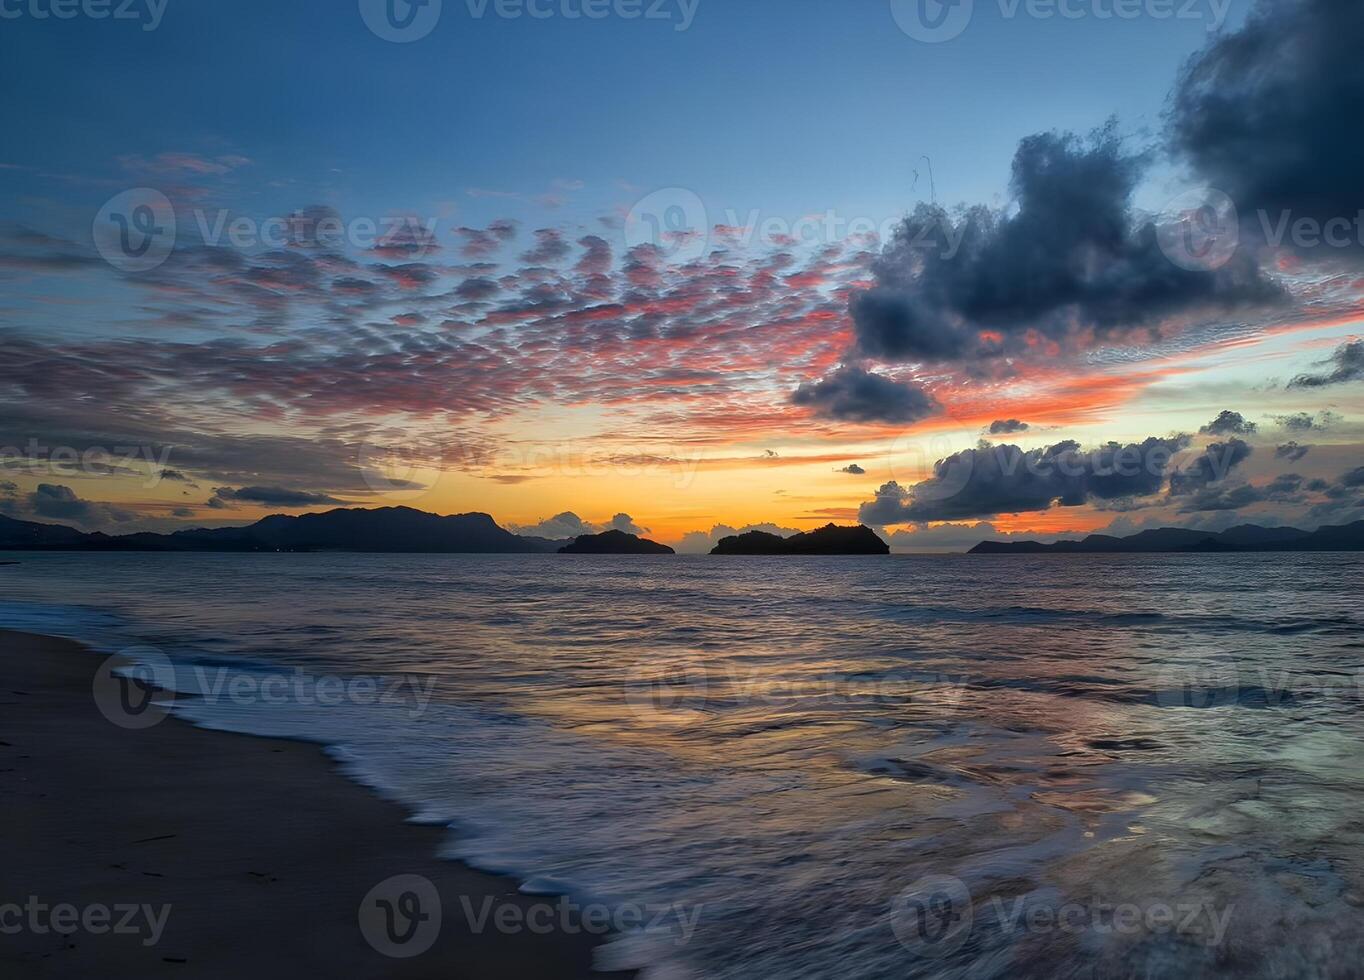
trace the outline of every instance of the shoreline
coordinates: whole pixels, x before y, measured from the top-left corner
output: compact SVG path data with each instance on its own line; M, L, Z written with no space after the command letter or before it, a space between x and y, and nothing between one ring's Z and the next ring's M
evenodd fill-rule
M4 676L0 696L0 973L30 976L169 976L270 978L313 974L364 977L516 977L627 978L634 974L592 971L594 951L605 937L560 927L531 928L535 913L555 898L519 893L519 881L437 856L448 829L414 824L406 810L349 778L319 744L203 729L172 715L147 728L121 727L103 715L91 691L103 660L95 650L71 640L0 629Z

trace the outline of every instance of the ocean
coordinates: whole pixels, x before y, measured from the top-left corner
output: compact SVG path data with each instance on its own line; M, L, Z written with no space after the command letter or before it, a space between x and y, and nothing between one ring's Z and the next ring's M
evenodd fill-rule
M162 681L199 695L174 710L207 727L314 740L327 746L350 776L407 805L416 821L448 825L447 856L524 878L526 890L641 911L603 950L602 966L645 966L652 977L1346 976L1364 962L1364 711L1364 634L1359 595L1364 556L1348 554L929 556L798 558L18 553L0 572L0 626L74 637L137 658Z

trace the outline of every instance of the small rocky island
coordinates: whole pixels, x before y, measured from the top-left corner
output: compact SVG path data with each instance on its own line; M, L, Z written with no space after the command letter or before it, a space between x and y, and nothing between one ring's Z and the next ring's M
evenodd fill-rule
M841 527L831 523L821 528L783 538L777 535L759 531L751 531L723 538L710 553L713 555L889 555L889 546L867 526Z
M600 534L579 536L570 544L558 549L560 554L612 554L635 555L670 555L675 553L671 547L618 530L610 530Z

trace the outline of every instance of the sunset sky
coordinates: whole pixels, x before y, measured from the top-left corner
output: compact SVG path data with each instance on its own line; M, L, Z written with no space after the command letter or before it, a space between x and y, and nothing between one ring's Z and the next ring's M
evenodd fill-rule
M0 21L0 82L12 97L0 114L0 513L114 533L249 522L267 514L398 503L440 513L487 511L505 526L558 537L612 524L695 550L722 528L873 523L901 550L956 550L1001 533L1286 523L1312 527L1364 517L1364 243L1358 1L1196 4L1197 18L1035 17L984 1L958 36L930 43L911 35L899 2L668 2L652 17L579 17L580 2L544 4L542 18L445 0L427 34L394 42L368 26L365 2L167 2L159 21L21 16ZM1064 494L991 476L1001 453L1085 453L1109 443L1171 450L1153 482L1068 484ZM934 462L954 459L972 469L949 494L934 493Z

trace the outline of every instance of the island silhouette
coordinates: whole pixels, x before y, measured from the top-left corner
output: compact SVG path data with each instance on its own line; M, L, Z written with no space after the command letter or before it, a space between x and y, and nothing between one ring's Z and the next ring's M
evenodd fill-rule
M828 555L889 554L889 546L873 531L864 525L841 527L831 523L823 527L784 538L774 534L756 530L722 538L710 553L714 555Z
M558 548L558 554L583 554L648 555L675 554L674 549L665 545L617 529L613 529L599 534L577 536L571 544Z
M512 533L485 513L442 515L401 507L345 508L301 515L272 515L245 526L188 529L165 534L148 532L114 535L0 516L0 551L282 552L600 554L673 554L671 547L617 530L563 540ZM1314 531L1244 524L1219 532L1182 528L1151 529L1124 538L1100 534L1050 544L1033 541L983 541L970 550L970 554L1218 552L1279 551L1364 551L1364 520L1345 525L1321 527ZM785 537L756 530L722 538L710 555L887 555L891 549L871 527L830 525Z

